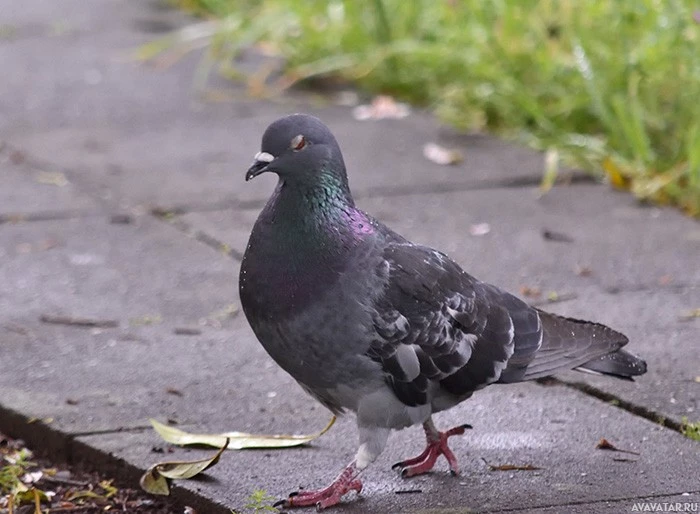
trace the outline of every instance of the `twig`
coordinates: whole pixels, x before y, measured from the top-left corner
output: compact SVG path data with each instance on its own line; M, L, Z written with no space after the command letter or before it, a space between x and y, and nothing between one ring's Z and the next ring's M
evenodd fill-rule
M202 332L202 330L198 328L192 327L176 327L173 331L175 335L200 335Z
M62 478L54 476L46 475L42 476L42 481L44 481L55 484L79 487L86 487L90 485L90 482L74 480L65 478Z
M119 326L118 321L109 319L105 320L86 318L79 318L67 316L43 314L39 317L41 322L49 324L54 324L92 328L115 328Z
M553 294L550 293L546 299L535 302L531 302L531 305L535 307L557 303L575 299L579 296L575 293L571 293Z
M490 471L533 471L543 469L529 464L523 465L514 465L510 464L498 465L493 465L489 463L486 459L482 457L481 460L489 467Z

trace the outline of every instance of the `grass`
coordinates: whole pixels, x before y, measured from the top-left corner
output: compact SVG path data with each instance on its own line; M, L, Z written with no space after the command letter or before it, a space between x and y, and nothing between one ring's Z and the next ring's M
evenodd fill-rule
M694 0L638 0L634 2L611 2L604 0L418 0L328 1L172 0L200 14L222 18L221 31L212 41L210 57L229 64L240 49L254 44L284 57L287 63L282 85L317 77L332 77L349 81L370 92L383 92L435 110L442 119L464 130L485 130L505 135L556 155L565 163L606 175L614 186L630 190L641 199L677 205L689 215L700 216L700 5Z
M700 421L694 422L688 422L687 418L683 418L681 428L682 433L687 437L693 440L700 442Z

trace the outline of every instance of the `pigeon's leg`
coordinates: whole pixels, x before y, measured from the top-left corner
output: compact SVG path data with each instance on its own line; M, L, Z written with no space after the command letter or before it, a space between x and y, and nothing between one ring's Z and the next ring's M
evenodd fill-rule
M459 471L456 457L450 449L447 443L450 436L457 435L462 435L471 425L463 425L455 427L445 432L441 432L437 430L431 418L429 418L423 425L426 436L427 444L426 448L419 456L399 462L393 465L392 469L399 468L401 471L401 475L405 478L425 473L433 469L439 455L444 455L448 462L452 474L457 475Z
M360 445L355 458L330 485L323 489L312 491L298 491L290 494L288 498L275 503L273 506L287 508L311 506L315 505L318 511L339 503L342 496L351 491L362 492L362 483L357 477L382 451L387 441L389 430L381 428L373 428L359 427Z

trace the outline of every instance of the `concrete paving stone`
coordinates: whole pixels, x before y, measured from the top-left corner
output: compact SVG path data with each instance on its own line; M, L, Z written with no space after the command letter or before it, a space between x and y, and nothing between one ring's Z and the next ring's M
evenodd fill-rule
M20 3L9 0L2 0L3 25L14 28L6 37L9 41L31 37L45 37L77 32L83 34L101 34L114 30L120 23L129 26L129 20L137 19L158 21L158 31L172 30L191 19L181 11L172 8L163 0L141 0L137 2L126 2L119 0L93 0L87 8L83 0L60 0L49 2L42 0L24 0ZM25 32L24 29L35 26L43 28L43 31L33 31ZM140 25L146 27L145 21ZM139 28L137 24L132 28Z
M569 504L662 495L677 497L687 492L696 499L700 491L695 470L700 469L700 455L696 443L674 432L565 388L523 384L488 388L452 411L438 415L437 423L442 428L465 422L471 422L475 428L463 437L450 440L461 463L462 475L456 478L450 476L442 459L432 474L404 481L389 469L392 463L420 451L425 440L417 428L394 433L385 452L363 475L365 487L361 497L340 507L338 512L423 513L485 512L557 506L569 513ZM203 480L177 482L178 486L195 492L226 508L241 509L254 489L262 489L274 497L282 497L299 487L311 488L325 486L354 455L356 437L353 419L341 418L337 426L309 447L284 450L253 450L227 453ZM79 437L79 441L141 469L164 459L171 460L201 458L205 451L176 449L165 456L151 452L151 448L164 445L152 431ZM481 458L492 464L532 465L543 468L535 471L491 472ZM275 426L277 431L289 432L291 426L298 427L296 415L306 413L302 410L278 417ZM621 448L639 452L639 456L594 449L603 436ZM297 405L303 405L304 393L298 388L284 389L283 396ZM203 432L222 427L203 419L197 426ZM302 430L314 430L327 419L318 411L316 421ZM231 417L227 430L239 429L243 419ZM419 490L401 495L398 491ZM241 373L255 373L249 367Z
M0 275L0 310L3 321L21 324L35 321L41 314L58 314L105 319L115 319L123 323L150 315L158 315L164 320L178 322L193 321L235 301L236 263L217 254L207 247L185 237L178 231L149 217L138 218L132 224L111 224L107 218L96 218L4 225L0 227L2 241Z
M128 411L152 392L147 368L163 366L172 370L168 380L155 389L163 394L163 387L178 387L178 382L192 380L188 374L190 361L185 359L179 367L171 363L173 349L183 352L208 350L211 338L227 339L230 344L220 346L224 352L236 353L234 328L245 322L226 313L236 302L237 263L184 236L171 227L146 217L128 225L112 224L101 218L0 225L0 323L1 331L0 359L6 367L0 377L4 388L0 394L0 403L20 410L32 408L38 417L54 416L50 413L57 408L77 415L66 423L65 430L82 431L143 424L144 416ZM82 329L43 323L38 319L45 314L118 321L120 329ZM66 404L67 399L91 398L101 405L113 405L123 416L115 419L113 412L92 411L87 414ZM201 337L176 336L172 331L179 326L197 327L203 323ZM126 383L139 391L125 390ZM99 423L89 418L93 415L100 418Z
M97 202L80 191L62 175L56 175L56 170L47 170L34 167L24 162L11 162L15 160L21 161L23 157L21 153L3 149L0 141L0 219L19 219L27 215L42 215L49 217L60 213L79 214L95 213L98 209Z
M84 123L89 120L137 122L144 118L138 113L148 111L147 118L162 115L164 109L172 109L176 100L186 101L189 83L181 84L161 79L161 74L134 61L133 52L138 46L159 36L139 26L139 21L153 16L175 26L187 18L172 10L154 10L155 1L125 2L117 0L96 0L87 6L78 0L65 0L49 2L3 0L0 4L4 20L20 37L27 26L41 28L34 37L6 38L0 42L0 57L7 69L13 69L0 84L0 104L3 114L0 124L6 137L14 131L22 129L32 132ZM155 92L169 102L151 102ZM184 61L192 68L195 62ZM185 95L176 99L179 92Z
M129 429L148 426L148 419L174 420L184 425L201 424L204 419L209 425L224 430L227 421L236 420L241 430L269 430L280 417L290 416L292 407L301 410L301 406L284 400L281 393L288 388L298 387L266 355L241 318L225 323L225 330L202 325L202 335L190 336L175 335L172 328L180 326L167 319L157 326L114 329L97 331L56 326L24 325L3 325L1 358L8 371L0 375L0 405L29 417L41 419L51 418L50 428L69 434L78 434ZM308 419L323 408L315 404L306 415L298 416L296 429L312 424ZM25 333L16 333L20 326Z
M680 317L682 313L700 304L700 287L647 291L633 291L617 294L598 294L586 291L571 301L549 306L549 310L564 315L586 319L594 319L619 329L630 338L628 350L643 357L648 363L648 373L632 382L573 372L563 374L559 377L570 382L583 382L615 395L636 405L642 406L664 417L680 423L685 418L692 422L700 421L700 347L698 343L700 336L700 320L683 321Z
M542 171L541 155L526 149L511 146L488 136L476 136L466 139L462 147L468 157L463 164L453 167L438 166L422 158L422 144L439 138L440 130L432 118L420 112L402 121L360 122L353 120L349 109L338 107L314 108L301 100L281 105L270 104L252 109L247 101L223 105L198 105L199 113L181 107L180 112L160 121L147 120L142 127L132 122L106 126L100 123L29 132L15 132L12 141L38 160L49 160L72 171L88 183L100 185L111 198L125 206L146 206L215 205L222 202L263 202L275 184L274 176L262 177L249 184L244 183L243 176L255 153L259 150L261 137L267 125L279 116L298 111L312 112L330 123L344 148L347 165L352 170L351 183L359 197L425 189L432 190L476 188L503 182L528 179L536 181Z

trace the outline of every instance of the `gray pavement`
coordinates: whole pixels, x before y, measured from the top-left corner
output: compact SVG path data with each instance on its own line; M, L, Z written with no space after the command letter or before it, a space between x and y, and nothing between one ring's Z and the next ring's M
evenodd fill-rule
M295 92L273 102L255 101L234 85L226 84L231 102L205 103L192 88L196 54L163 69L130 60L135 47L189 20L156 1L0 0L0 59L3 63L0 95L0 429L62 459L85 462L134 483L146 467L158 460L205 455L202 450L178 449L164 455L152 449L167 447L147 425L149 416L199 431L308 432L320 429L330 417L266 356L238 310L237 267L257 212L275 184L271 176L245 184L242 177L266 125L276 117L294 111L314 112L332 127L344 150L352 184L361 206L411 239L445 250L473 274L544 304L552 292L567 300L543 306L559 313L606 322L631 336L631 349L647 358L650 373L631 383L567 372L556 383L491 387L437 419L441 426L468 421L475 429L453 444L464 471L458 479L448 476L443 462L433 474L404 482L389 469L391 463L419 451L423 439L418 428L395 433L380 460L366 472L362 497L337 509L344 512L451 514L471 512L629 512L637 502L700 503L700 445L673 430L685 419L700 421L700 319L681 321L683 312L700 307L700 225L672 209L641 206L630 196L587 181L559 186L540 199L536 187L542 172L542 155L486 136L458 136L421 111L399 121L356 122L348 109ZM355 452L353 419L344 418L327 434L307 447L287 450L230 452L201 480L178 482L172 493L181 505L195 505L201 513L245 512L246 498L257 488L279 497L298 487L317 487L330 480ZM429 140L459 146L466 160L456 167L440 167L423 159L420 149ZM117 326L88 328L45 323L46 317L97 319ZM538 471L491 472L481 459L496 464L532 464ZM620 454L594 449L602 437L640 455ZM490 233L470 236L471 225L488 222ZM551 241L545 231L566 235L567 242ZM176 333L183 328L197 328L195 336Z

